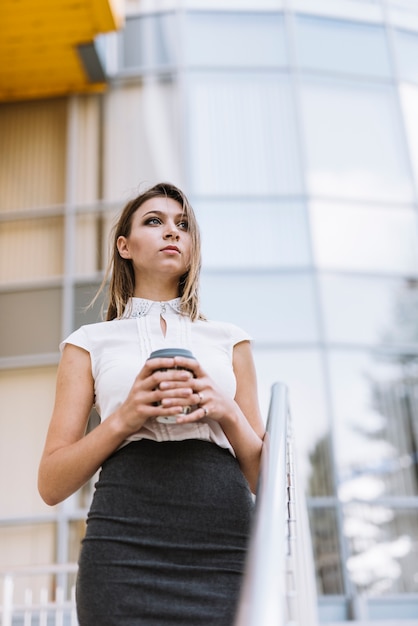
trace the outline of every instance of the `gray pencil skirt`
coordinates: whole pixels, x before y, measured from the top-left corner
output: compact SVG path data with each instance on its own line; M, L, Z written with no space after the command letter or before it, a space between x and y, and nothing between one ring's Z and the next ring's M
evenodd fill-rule
M253 501L248 485L234 457L227 451L211 443L198 440L159 443L142 439L127 445L111 456L102 467L87 522L87 529L80 553L76 595L79 626L232 626L241 583L253 512Z

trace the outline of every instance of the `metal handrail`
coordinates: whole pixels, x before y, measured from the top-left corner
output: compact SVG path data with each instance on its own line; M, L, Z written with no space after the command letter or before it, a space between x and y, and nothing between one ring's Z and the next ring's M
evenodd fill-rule
M261 463L260 479L256 497L256 509L239 604L234 626L284 626L288 625L317 626L317 607L312 550L304 497L297 487L297 475L293 453L291 426L287 386L276 382L272 388Z

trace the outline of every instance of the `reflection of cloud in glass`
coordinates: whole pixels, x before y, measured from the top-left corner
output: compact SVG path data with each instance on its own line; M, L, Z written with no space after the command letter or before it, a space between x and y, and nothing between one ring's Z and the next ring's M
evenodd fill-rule
M384 495L414 495L416 491L416 462L417 458L415 445L416 431L416 398L413 394L417 392L415 369L407 375L401 364L394 361L380 361L366 355L350 355L341 353L332 357L330 363L334 386L336 415L337 419L335 432L336 456L339 480L339 493L343 501L347 502L351 499L364 500L367 495L372 499ZM379 493L382 484L385 489Z
M372 524L361 518L347 517L344 521L344 533L346 537L351 538L355 538L360 537L364 538L371 539L377 538L379 534L379 530L374 523Z
M339 486L338 491L338 495L342 502L347 502L354 499L367 501L375 499L384 493L385 489L385 483L380 479L370 476L361 476L356 478L346 481Z
M313 470L310 455L324 438L328 441L329 426L327 420L321 365L319 352L314 350L303 350L295 352L284 350L276 353L268 350L257 350L255 354L259 391L260 403L263 415L267 414L271 385L275 382L280 381L287 385L289 392L289 398L294 431L295 444L295 455L297 459L301 488L306 490ZM328 457L320 456L322 489L329 495L332 491L332 480Z
M410 181L385 182L386 191L378 194L378 190L382 183L382 175L379 173L353 168L348 171L342 166L339 171L321 170L312 171L308 176L308 181L309 187L314 192L323 194L329 197L341 198L342 195L354 199L360 199L375 200L376 198L383 201L391 200L395 201L399 198L405 198L412 201Z
M404 535L393 541L378 543L358 554L349 558L347 562L347 567L353 580L358 586L365 587L370 587L376 591L382 591L391 587L393 580L399 578L402 572L398 559L405 557L412 550L412 542L409 536Z
M413 201L413 187L399 121L397 104L394 89L388 85L365 85L350 81L312 80L304 80L302 88L302 112L306 143L309 189L311 193L329 197L390 201Z
M356 270L409 274L418 272L418 225L416 213L413 209L396 207L359 206L332 202L313 202L310 207L315 256L317 262L320 266L332 269Z

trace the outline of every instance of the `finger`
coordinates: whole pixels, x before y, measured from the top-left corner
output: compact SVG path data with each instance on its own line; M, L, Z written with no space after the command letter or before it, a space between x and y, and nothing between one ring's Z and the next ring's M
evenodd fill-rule
M171 407L177 405L185 406L187 405L192 406L192 393L187 396L181 396L165 397L161 399L161 405L165 407Z
M155 387L159 386L164 382L175 383L179 383L178 387L185 386L190 386L190 382L193 376L190 372L183 370L179 370L172 369L165 371L159 371L155 372L148 377L147 382Z
M206 375L204 371L197 360L184 357L176 356L174 359L175 367L184 368L192 371L195 377Z
M161 369L169 369L174 368L174 358L155 358L151 359L147 359L144 364L141 371L145 373L145 377L149 376L151 373Z
M190 385L190 379L182 381L178 381L164 380L159 383L158 388L162 391L171 391L181 389L186 389L193 393L193 391Z
M205 407L199 407L193 411L188 414L183 414L178 416L176 421L180 424L185 423L197 422L197 421L201 420L209 415L209 410Z

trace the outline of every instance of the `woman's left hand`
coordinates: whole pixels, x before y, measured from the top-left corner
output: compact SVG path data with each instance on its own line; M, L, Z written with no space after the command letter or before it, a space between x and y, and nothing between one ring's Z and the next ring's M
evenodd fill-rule
M195 422L207 417L219 422L235 411L235 402L220 391L210 377L195 359L190 359L183 357L174 357L176 367L192 370L194 377L188 384L193 388L193 395L190 399L193 404L194 410L187 414L182 415L177 418L177 423L182 424ZM171 390L174 383L165 380L159 387L161 391ZM170 397L162 399L161 403L165 408L169 408L172 401Z
M190 369L195 377L187 381L188 386L192 391L188 398L187 404L192 405L194 409L189 414L179 415L177 419L177 424L184 424L196 422L205 418L209 418L218 422L228 440L254 494L258 479L261 451L263 443L264 429L264 424L258 407L256 374L249 341L242 341L234 346L232 363L236 381L236 393L233 399L223 393L196 360L179 357L174 358L175 366ZM160 394L163 389L167 389L166 397L162 396L163 405L169 407L175 400L169 397L172 392L174 381L166 380L160 383Z

